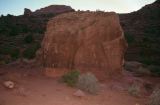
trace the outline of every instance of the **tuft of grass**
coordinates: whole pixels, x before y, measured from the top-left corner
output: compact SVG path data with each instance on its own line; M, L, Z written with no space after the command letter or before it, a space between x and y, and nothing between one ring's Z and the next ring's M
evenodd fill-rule
M99 90L99 84L97 78L93 75L95 74L89 73L84 74L80 75L78 80L77 87L82 90L86 91L92 94L97 94Z
M136 97L139 96L140 90L140 88L137 84L133 83L128 89L128 93L131 95Z
M73 70L69 72L62 76L62 81L64 82L68 85L72 87L74 87L76 84L78 80L78 78L80 74L80 72L76 70Z

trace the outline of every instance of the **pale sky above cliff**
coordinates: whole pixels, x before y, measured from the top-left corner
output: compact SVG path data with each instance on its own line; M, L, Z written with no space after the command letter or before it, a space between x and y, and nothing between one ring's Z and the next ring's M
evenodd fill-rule
M68 5L77 10L93 10L93 11L98 9L99 10L110 11L114 11L118 13L127 13L138 10L139 9L145 5L148 4L152 3L156 0L0 0L0 14L4 14L4 15L8 14L19 15L23 14L24 8L28 8L34 11L37 9L47 6L51 5L58 4Z

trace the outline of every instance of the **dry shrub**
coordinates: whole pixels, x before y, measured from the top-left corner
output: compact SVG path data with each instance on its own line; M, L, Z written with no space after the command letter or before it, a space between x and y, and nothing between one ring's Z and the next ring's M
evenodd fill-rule
M160 89L155 89L152 94L150 98L150 102L149 105L160 105Z
M97 94L97 93L99 90L99 84L97 78L91 73L88 73L80 75L78 80L77 87L82 90L86 91L92 94Z
M129 94L136 97L139 96L140 92L140 86L136 85L138 84L133 83L128 89Z

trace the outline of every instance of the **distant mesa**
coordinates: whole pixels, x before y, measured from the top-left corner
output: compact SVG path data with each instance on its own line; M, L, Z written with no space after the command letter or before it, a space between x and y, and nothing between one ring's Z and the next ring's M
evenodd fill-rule
M69 6L63 5L50 5L50 6L43 8L37 10L33 12L29 9L25 8L24 10L24 14L25 16L36 15L36 16L41 15L55 14L59 14L68 12L72 12L76 11Z

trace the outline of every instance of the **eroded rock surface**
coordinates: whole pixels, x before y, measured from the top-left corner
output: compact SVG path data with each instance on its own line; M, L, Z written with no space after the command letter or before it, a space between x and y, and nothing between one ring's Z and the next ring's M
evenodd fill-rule
M60 15L56 17L49 21L47 27L47 31L43 40L42 45L40 57L43 64L46 68L68 68L68 70L72 69L76 69L81 71L84 72L89 71L93 73L99 78L111 76L115 74L119 74L121 72L123 64L124 56L127 46L126 42L124 38L123 31L119 23L119 16L112 12L108 13L102 12L71 12L73 13L68 13Z

